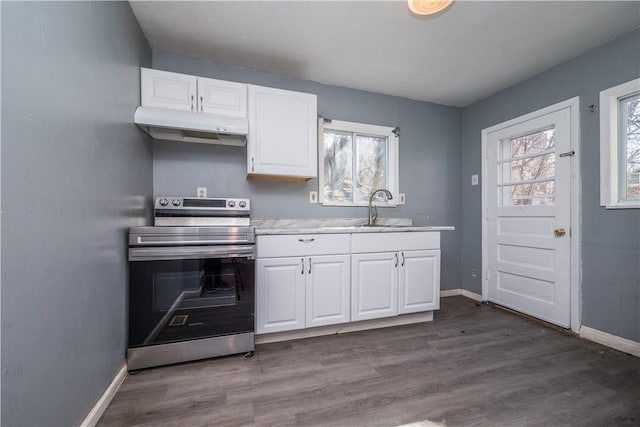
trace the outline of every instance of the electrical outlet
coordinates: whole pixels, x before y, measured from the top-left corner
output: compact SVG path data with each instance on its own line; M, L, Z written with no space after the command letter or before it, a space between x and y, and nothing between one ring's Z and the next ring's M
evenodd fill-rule
M477 174L473 174L471 178L471 185L473 186L477 186L478 184L478 176Z
M406 200L405 193L399 193L398 198L398 204L400 205L404 205Z
M317 191L310 191L309 194L309 203L318 203L318 195Z
M197 187L197 197L200 198L206 198L207 196L207 187Z

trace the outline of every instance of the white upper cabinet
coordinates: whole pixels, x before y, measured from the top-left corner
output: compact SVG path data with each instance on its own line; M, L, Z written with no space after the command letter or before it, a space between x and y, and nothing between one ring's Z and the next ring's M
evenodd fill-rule
M237 117L247 117L247 85L238 83L206 78L198 77L198 104L201 112L220 114Z
M317 178L317 95L251 85L249 85L248 93L249 105L248 170L248 177L281 179L302 181Z
M197 106L197 77L193 76L145 68L141 68L141 106L162 108L187 111L194 111Z
M247 117L247 84L237 83L151 69L141 68L141 105L148 107L153 107L177 110L199 112L245 118Z

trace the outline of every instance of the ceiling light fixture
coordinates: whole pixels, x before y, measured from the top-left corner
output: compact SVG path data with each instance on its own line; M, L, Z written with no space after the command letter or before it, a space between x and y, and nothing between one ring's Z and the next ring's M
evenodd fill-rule
M428 1L430 0L408 0L408 6L411 11L412 12L419 15L429 15L438 13L450 6L454 0Z

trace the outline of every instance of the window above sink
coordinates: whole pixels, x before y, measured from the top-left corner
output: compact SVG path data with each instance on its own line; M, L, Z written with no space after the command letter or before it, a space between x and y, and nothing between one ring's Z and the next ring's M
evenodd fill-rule
M398 194L399 184L399 128L325 119L320 118L318 127L319 133L318 143L320 164L319 173L319 202L326 206L367 206L372 192L381 188L388 188L394 196ZM381 192L374 200L376 206L396 206L398 197L388 201Z

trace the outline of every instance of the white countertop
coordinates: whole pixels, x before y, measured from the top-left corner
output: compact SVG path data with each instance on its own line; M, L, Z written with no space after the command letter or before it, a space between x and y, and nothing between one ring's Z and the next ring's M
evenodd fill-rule
M255 235L276 235L311 234L364 233L405 232L453 231L456 228L452 226L420 226L412 225L412 220L409 218L385 218L379 219L379 224L372 226L368 226L364 225L367 221L360 218L349 218L345 219L288 219L266 220L254 220L252 225L255 225Z

